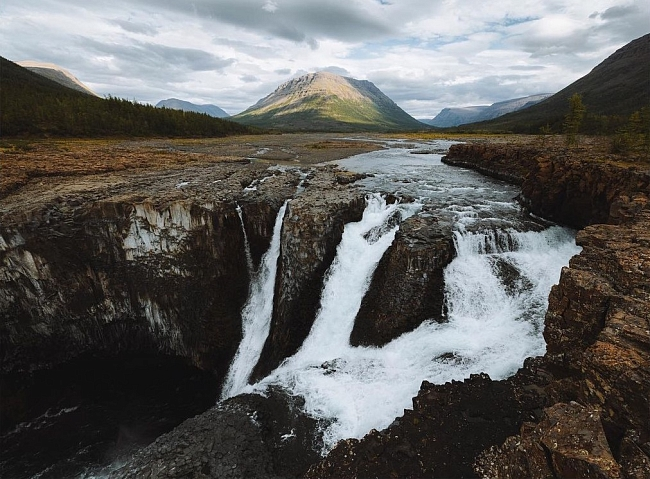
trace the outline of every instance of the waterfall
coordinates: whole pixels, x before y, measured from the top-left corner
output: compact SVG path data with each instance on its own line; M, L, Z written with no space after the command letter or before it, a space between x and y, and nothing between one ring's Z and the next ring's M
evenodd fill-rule
M372 195L367 198L367 205L361 221L346 225L334 260L326 276L321 296L321 306L310 332L294 359L309 358L310 362L324 360L337 356L349 347L349 337L354 325L354 320L370 283L374 271L380 259L393 241L400 221L414 214L420 205L416 204L401 205L397 204L387 205L385 199L378 195Z
M252 276L248 298L242 310L242 339L226 376L221 395L222 400L239 394L247 384L251 373L258 360L269 332L272 315L275 279L277 268L277 263L280 252L280 244L282 223L288 203L288 199L280 209L275 220L272 239L269 248L262 258L258 271ZM252 259L250 265L252 271Z
M249 241L245 227L242 210L239 204L237 202L236 208L240 221L242 229L244 240L244 245L248 271L250 280L252 279L254 271L254 266Z
M376 264L392 240L396 227L391 225L391 218L398 212L409 214L402 205L383 205L372 198L360 223L347 223L334 261L327 275L323 289L320 310L308 337L299 351L258 384L246 387L246 391L262 393L270 385L279 385L293 395L305 398L305 411L312 416L325 420L323 435L325 453L341 439L364 436L369 430L385 428L409 406L424 379L437 384L465 378L471 374L485 372L495 379L504 378L514 373L527 357L543 353L545 345L541 332L549 289L559 278L561 269L578 250L571 230L554 226L543 231L519 232L512 230L492 230L480 233L458 232L455 239L458 255L445 270L448 322L442 324L426 321L412 332L406 333L382 347L351 347L349 336L361 299L364 295Z

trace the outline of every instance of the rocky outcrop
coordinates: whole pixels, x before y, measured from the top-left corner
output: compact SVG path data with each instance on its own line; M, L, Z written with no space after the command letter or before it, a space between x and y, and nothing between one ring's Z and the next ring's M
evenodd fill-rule
M534 167L539 150L533 147L518 147L505 144L499 145L487 143L458 143L450 146L448 153L442 159L443 163L469 168L491 177L503 180L517 185L521 185L531 169Z
M434 385L424 381L417 396L413 400L413 410L408 410L390 426L382 431L373 430L361 440L353 439L341 441L323 461L311 467L305 477L312 478L335 478L339 479L375 477L421 478L426 477L473 477L472 464L475 457L489 446L503 442L507 437L517 432L521 422L537 418L545 399L539 387L533 385L545 383L550 375L530 359L529 367L506 381L493 381L485 374L472 376L464 381L455 381L442 385Z
M597 223L621 223L642 209L645 203L642 198L650 192L650 172L637 167L623 167L613 162L582 157L583 150L554 149L548 150L538 147L501 144L457 144L451 146L443 161L451 165L472 168L486 175L521 185L521 202L537 215L577 228Z
M392 244L380 261L375 271L368 291L364 297L359 311L356 317L350 340L352 345L381 346L398 336L414 329L425 320L443 321L444 286L443 271L454 256L452 225L450 219L435 217L431 214L422 214L408 219L401 224Z
M240 338L239 311L246 297L248 280L242 251L243 236L233 204L199 205L182 200L159 207L146 200L138 203L99 202L59 216L49 215L40 222L16 227L2 232L2 286L0 290L0 309L2 317L3 367L4 372L47 368L89 351L150 350L187 357L198 366L208 370L216 367L234 353L233 344Z
M591 224L578 233L577 242L584 248L563 271L560 280L551 292L544 334L547 344L546 356L528 360L514 377L496 382L483 375L434 387L424 382L412 408L383 432L372 431L361 440L342 440L325 459L312 467L305 477L324 478L393 477L459 477L510 478L551 477L648 478L650 469L650 239L649 172L599 162L567 154L553 155L533 147L477 144L452 146L445 161L522 185L522 200L533 212L579 228Z
M275 217L284 200L294 195L303 174L293 170L279 170L228 164L184 173L183 181L166 177L164 171L118 189L102 191L80 185L70 194L42 203L38 209L3 209L0 230L0 334L2 374L28 374L32 371L48 369L85 354L108 356L131 351L176 356L222 379L241 339L241 310L248 293L249 280L242 224L235 207L241 205L243 224L255 264L269 246ZM314 170L310 184L295 200L295 208L286 218L281 275L278 280L278 335L289 334L288 342L271 342L274 358L283 359L310 329L306 323L300 331L301 311L307 308L316 309L321 278L334 254L344 223L361 216L364 206L363 196L354 188L337 184L337 172L331 168ZM3 410L3 426L21 420L9 411ZM3 387L3 405L15 393Z
M216 406L208 411L185 422L140 451L124 466L112 473L110 477L115 479L144 478L168 479L189 477L196 478L279 478L300 477L318 456L314 449L318 422L299 413L300 406L297 399L288 397L279 391L270 391L266 397L254 395L240 395Z
M622 478L621 468L612 455L601 421L599 408L589 409L573 401L569 404L558 403L545 410L542 420L537 424L527 422L522 425L520 435L506 440L502 447L495 447L480 456L477 462L476 471L481 477L516 478L535 478L552 477L575 478ZM501 456L506 451L507 461Z
M365 208L364 195L359 191L340 185L339 172L329 167L330 174L308 179L309 187L288 204L282 228L281 251L276 280L276 292L271 330L253 374L253 379L259 379L269 374L284 359L297 351L309 333L320 304L320 294L324 276L334 258L346 223L360 220Z

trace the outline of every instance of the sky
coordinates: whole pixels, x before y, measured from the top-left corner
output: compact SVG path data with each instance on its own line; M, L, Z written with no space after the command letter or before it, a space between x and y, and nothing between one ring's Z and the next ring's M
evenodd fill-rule
M0 5L0 55L15 62L28 60L59 64L101 96L110 95L151 104L172 97L200 104L214 103L232 115L244 110L289 79L311 72L323 70L371 82L415 118L432 118L444 107L483 105L536 93L555 93L584 75L619 48L650 31L650 3L646 0L533 0L155 0L1 0Z

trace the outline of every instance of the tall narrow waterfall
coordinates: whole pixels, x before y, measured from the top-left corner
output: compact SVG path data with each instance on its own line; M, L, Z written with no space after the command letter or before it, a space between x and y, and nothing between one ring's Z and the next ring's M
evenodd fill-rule
M242 320L243 336L225 380L220 399L225 399L240 393L247 383L251 373L260 355L269 332L273 306L275 280L277 268L277 263L280 252L280 244L282 224L288 202L287 199L278 213L275 222L271 244L261 260L259 270L252 277L248 298L242 311Z
M248 236L245 227L242 210L239 204L236 204L236 210L238 214L240 221L242 229L244 240L245 253L246 257L248 273L249 273L249 278L252 279L254 271L253 261Z

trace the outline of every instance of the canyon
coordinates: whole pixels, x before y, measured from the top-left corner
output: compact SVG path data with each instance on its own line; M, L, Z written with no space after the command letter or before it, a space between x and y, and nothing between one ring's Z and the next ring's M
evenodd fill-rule
M522 145L474 141L450 146L445 162L518 184L521 203L533 214L579 229L576 242L582 247L551 291L544 329L547 354L529 359L513 377L494 381L484 373L444 384L423 383L409 410L386 429L340 442L324 459L315 451L321 424L301 412L300 400L272 389L267 402L250 393L232 398L185 422L138 453L112 477L424 477L646 477L650 466L650 363L650 206L650 178L647 165L594 161L569 150L541 148L529 142ZM262 159L273 154L256 141L243 155L217 161L214 155L194 148L160 147L160 155L181 154L190 157L185 164L41 177L16 185L3 200L0 221L0 306L3 388L3 431L45 412L27 386L36 374L84 358L111 358L136 352L171 357L222 382L242 336L241 315L251 280L245 244L249 244L250 262L256 270L269 246L278 212L287 199L270 331L251 379L261 379L296 352L307 336L319 306L319 293L347 223L361 220L366 204L365 193L355 184L365 176L290 158L277 168ZM349 338L354 345L381 346L432 317L444 322L443 271L455 255L450 218L434 213L404 219L392 244L379 262ZM352 155L349 144L309 137L300 140L300 155L315 155L324 144L324 159ZM278 155L292 155L293 149L270 147Z

